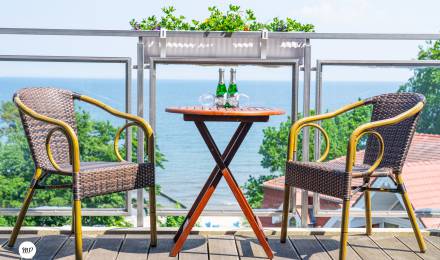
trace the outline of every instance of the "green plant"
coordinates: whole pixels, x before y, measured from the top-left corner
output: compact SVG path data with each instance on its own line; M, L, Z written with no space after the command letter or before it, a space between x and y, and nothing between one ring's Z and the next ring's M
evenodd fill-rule
M135 30L159 30L162 28L169 30L184 30L207 31L223 31L227 32L242 31L258 31L265 29L272 31L286 32L289 31L299 31L310 32L314 31L314 26L310 24L303 24L293 19L287 17L285 21L276 17L270 22L266 24L257 21L254 11L250 9L242 10L240 6L231 4L225 12L214 6L208 7L209 16L201 21L195 20L188 22L185 20L185 16L175 14L176 9L172 6L162 8L163 15L159 19L154 15L140 21L133 19L130 22L131 27Z

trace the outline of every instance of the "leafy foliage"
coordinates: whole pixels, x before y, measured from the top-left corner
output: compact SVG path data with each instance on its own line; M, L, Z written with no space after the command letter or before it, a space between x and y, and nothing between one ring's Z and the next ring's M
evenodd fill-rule
M422 68L414 70L414 76L406 83L400 87L399 92L415 92L423 94L426 98L425 108L421 114L417 130L418 132L434 134L440 134L440 122L439 118L440 114L440 108L438 105L440 102L440 69L430 67L432 68ZM428 42L426 47L421 47L418 56L418 60L440 60L440 41L436 41L432 42Z
M188 23L185 19L185 16L175 14L176 9L172 6L162 8L163 15L159 20L157 16L153 15L141 20L140 22L134 19L130 20L130 24L134 30L159 30L162 28L169 30L183 30L206 31L223 31L227 32L242 31L258 31L264 29L271 31L285 32L290 31L300 31L309 32L314 31L314 26L310 24L303 24L293 19L287 17L285 21L276 17L270 22L266 24L257 21L254 11L250 9L242 11L240 6L236 5L229 5L228 9L225 12L221 11L217 6L208 7L209 15L207 18L202 21L192 20Z
M26 191L34 171L34 167L17 109L12 102L3 102L0 107L0 195L2 199L0 203L0 207L21 207ZM88 112L79 108L76 114L78 127L78 138L80 142L81 161L116 161L113 149L113 142L117 129L108 121L93 120ZM37 190L30 206L70 206L72 195L70 190L47 190L41 191ZM123 207L125 200L124 193L116 193L87 199L82 201L82 207L112 208ZM70 223L71 217L26 217L24 225L43 226L62 226ZM83 223L87 225L124 226L130 225L120 216L112 217L83 217ZM71 184L71 178L63 176L50 176L44 183L49 184ZM15 217L0 217L0 225L10 226L15 224ZM164 155L157 151L156 156L157 163L160 167L164 160ZM134 130L133 146L135 150L136 138ZM125 154L125 149L121 149L121 153Z

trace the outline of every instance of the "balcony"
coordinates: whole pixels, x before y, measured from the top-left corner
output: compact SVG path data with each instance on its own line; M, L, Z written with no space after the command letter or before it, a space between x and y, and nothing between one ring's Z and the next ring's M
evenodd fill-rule
M311 56L312 46L333 41L350 45L354 41L415 41L440 40L439 34L271 33L262 38L261 33L242 32L226 35L219 33L205 34L198 32L168 32L165 37L153 31L72 30L0 28L0 35L35 37L43 36L60 37L104 37L106 44L116 37L128 38L135 56L110 57L47 55L0 55L0 62L101 63L122 64L123 78L121 88L115 89L115 97L103 96L108 99L120 98L116 104L120 109L146 118L157 132L166 134L164 139L159 133L158 141L161 148L172 150L166 125L162 122L164 106L171 102L163 93L156 74L164 65L186 66L193 65L206 67L229 66L260 66L268 69L287 67L290 80L282 91L272 93L285 99L281 105L292 119L296 120L299 114L306 116L314 111L318 114L327 111L325 91L327 87L323 70L328 67L345 68L349 67L382 69L395 68L403 69L436 68L440 66L439 60L377 59L331 59ZM348 259L440 259L440 205L438 199L440 148L440 139L438 134L417 133L405 164L408 181L408 192L427 242L428 251L424 254L419 253L407 216L398 197L385 197L378 192L373 192L373 216L375 229L372 236L364 236L364 221L363 196L354 199L350 215L352 219L349 240ZM256 215L260 216L276 259L337 259L338 249L341 201L315 193L299 190L293 191L291 203L289 239L285 245L279 242L283 187L283 176L263 183L264 196L261 207L255 210ZM170 227L159 227L159 238L158 247L149 247L148 239L149 225L148 198L144 189L126 193L124 202L107 208L84 208L83 216L99 217L120 216L133 227L125 228L90 226L84 228L84 255L89 259L146 259L167 259L173 242L172 235L178 230ZM254 237L237 205L229 205L223 201L216 201L213 206L203 212L204 221L200 221L178 257L184 259L263 259L266 255ZM200 38L244 37L256 42L263 42L269 38L298 41L303 51L296 57L266 57L265 51L261 50L252 57L182 57L167 55L167 48L159 47L154 53L157 57L146 52L146 45L151 39L166 42L170 38L184 37ZM68 227L63 227L24 227L16 245L25 240L34 242L38 249L36 259L74 259L73 238ZM162 188L157 213L163 226L167 218L186 215L198 189L193 188L185 199L173 193L182 179L174 180L162 169L159 174ZM55 206L41 204L30 209L28 216L49 216L68 217L72 214L69 205ZM319 159L321 151L320 145L315 146L313 151L307 149L308 141L304 141L302 151L305 157ZM17 246L11 249L4 246L0 252L0 259L18 259ZM0 216L15 216L19 209L10 204L0 209ZM5 245L11 230L10 226L0 229L0 244ZM394 186L392 182L374 182L375 188ZM313 132L304 130L304 140L309 140ZM343 85L331 91L345 91L349 88ZM167 170L173 171L183 165L173 164ZM144 146L141 142L136 150L142 155ZM258 146L252 146L250 153L257 153ZM374 93L389 91L378 87ZM126 142L127 149L131 150L132 142ZM194 180L201 185L206 179ZM127 131L127 138L131 138L133 133ZM148 74L148 85L143 81ZM316 134L314 141L321 142ZM180 131L187 130L179 124ZM95 89L83 89L92 93ZM222 189L219 195L225 196ZM133 160L128 154L127 160ZM245 181L240 179L240 186Z

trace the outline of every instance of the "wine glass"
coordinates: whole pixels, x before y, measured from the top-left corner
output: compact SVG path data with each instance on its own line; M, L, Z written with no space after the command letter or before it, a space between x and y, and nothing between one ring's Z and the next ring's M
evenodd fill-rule
M213 107L214 105L215 98L214 95L206 93L199 96L199 102L202 106L203 107Z
M243 93L238 93L237 98L238 103L240 107L248 107L250 104L250 98L247 94Z

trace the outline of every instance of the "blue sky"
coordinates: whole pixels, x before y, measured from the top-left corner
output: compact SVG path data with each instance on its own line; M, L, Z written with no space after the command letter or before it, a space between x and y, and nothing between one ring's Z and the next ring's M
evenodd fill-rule
M440 20L438 16L440 1L432 0L407 1L390 0L386 1L374 0L313 0L251 1L247 0L226 2L222 1L197 1L193 0L177 1L118 1L114 0L98 1L52 1L48 0L30 1L3 1L0 11L0 27L67 28L90 29L129 29L128 21L132 18L140 18L159 13L162 6L174 5L179 13L191 18L202 19L208 14L207 7L215 4L226 9L227 2L254 9L259 20L264 22L276 16L294 18L303 22L314 23L318 32L436 33L440 32ZM136 38L75 37L39 36L35 37L25 36L0 35L0 54L80 55L101 56L136 56ZM313 59L411 59L417 56L417 46L424 43L420 41L327 41L313 41ZM122 67L117 65L75 64L48 64L1 62L0 67L0 76L69 77L122 77ZM411 75L409 70L395 69L349 69L349 73L340 68L326 69L325 79L334 80L404 80ZM216 78L216 68L200 68L177 66L165 66L159 70L158 78ZM286 69L267 70L267 69L244 68L239 70L238 78L251 79L287 80L289 76Z

